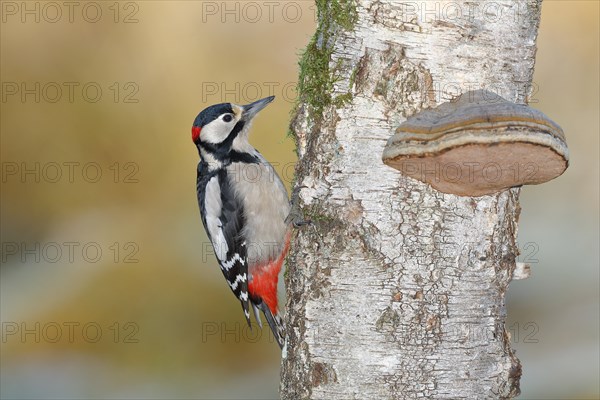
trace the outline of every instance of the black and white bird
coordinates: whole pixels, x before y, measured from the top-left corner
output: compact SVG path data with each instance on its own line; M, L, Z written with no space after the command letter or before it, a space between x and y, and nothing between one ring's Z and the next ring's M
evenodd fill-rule
M241 303L246 320L250 326L250 307L252 307L257 322L262 327L259 310L263 313L280 347L284 345L284 332L283 323L278 311L277 287L279 274L290 243L291 229L286 220L290 212L290 202L284 185L272 166L247 140L253 117L273 100L271 96L243 106L227 103L213 105L200 112L193 123L192 136L201 158L197 168L197 195L202 221L213 248L223 274L230 288Z

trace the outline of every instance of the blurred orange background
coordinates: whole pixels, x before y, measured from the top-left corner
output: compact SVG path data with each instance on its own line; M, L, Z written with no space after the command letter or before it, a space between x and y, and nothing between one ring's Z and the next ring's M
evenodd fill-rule
M140 1L136 2L3 2L0 45L2 190L1 195L2 266L0 291L2 328L0 397L5 398L120 398L268 399L278 397L280 351L267 332L246 330L240 307L223 281L200 221L195 192L197 153L189 134L194 117L207 105L227 101L244 104L273 94L278 97L256 120L251 139L289 185L293 175L294 143L285 136L294 99L298 57L316 27L316 11L311 1L261 2ZM522 261L532 263L532 278L513 282L508 293L508 329L523 366L522 398L599 398L599 389L599 45L599 3L592 1L547 1L543 3L532 104L559 123L566 132L572 163L564 176L546 185L523 188L519 239Z

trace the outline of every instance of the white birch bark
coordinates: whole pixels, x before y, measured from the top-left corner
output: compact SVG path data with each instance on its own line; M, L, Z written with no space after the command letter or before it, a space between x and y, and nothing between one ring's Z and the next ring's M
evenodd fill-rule
M526 103L531 87L541 0L439 1L411 1L361 0L345 8L343 19L335 15L339 1L319 2L320 23L314 48L330 53L327 70L331 103L319 110L305 92L300 94L301 103L292 126L298 142L297 185L306 186L300 193L302 209L313 224L300 230L292 245L286 278L288 339L283 356L281 396L285 399L397 399L406 398L468 399L510 398L519 394L520 363L514 355L505 326L505 295L515 267L519 188L493 195L473 198L443 194L422 183L402 176L381 162L383 148L396 127L410 115L470 90L485 88L515 102Z

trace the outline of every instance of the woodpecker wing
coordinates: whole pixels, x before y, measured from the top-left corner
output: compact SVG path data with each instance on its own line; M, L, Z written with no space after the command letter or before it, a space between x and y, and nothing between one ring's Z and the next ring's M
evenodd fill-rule
M247 245L241 234L244 223L244 216L242 204L235 196L225 169L221 169L207 173L208 166L203 166L202 161L198 168L197 191L203 224L211 242L224 276L233 292L240 301L247 321L250 326L250 319L248 285L248 272Z

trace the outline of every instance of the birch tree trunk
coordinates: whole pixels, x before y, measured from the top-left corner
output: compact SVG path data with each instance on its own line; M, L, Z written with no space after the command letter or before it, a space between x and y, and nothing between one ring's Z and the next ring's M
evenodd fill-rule
M298 232L290 254L286 276L288 340L283 355L281 394L283 399L395 399L406 398L471 399L510 398L518 395L521 367L510 346L510 338L505 328L505 296L515 268L519 188L493 195L473 198L443 194L422 183L403 176L380 161L387 140L402 121L424 108L433 107L464 92L484 88L514 102L525 103L531 91L541 0L498 0L473 2L469 0L435 1L361 0L349 2L317 0L319 26L300 63L299 102L291 127L298 147L297 186L304 186L299 195L304 215L314 223Z

